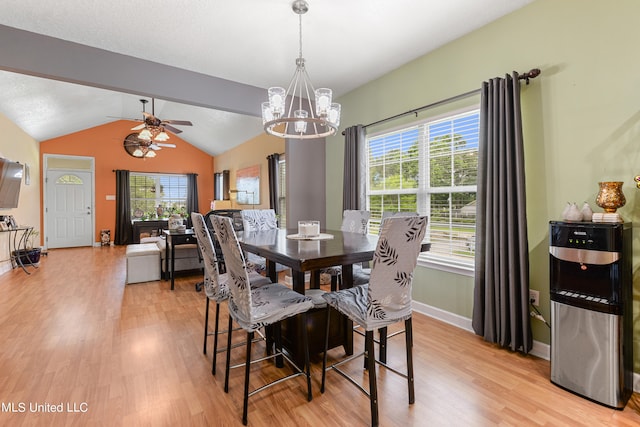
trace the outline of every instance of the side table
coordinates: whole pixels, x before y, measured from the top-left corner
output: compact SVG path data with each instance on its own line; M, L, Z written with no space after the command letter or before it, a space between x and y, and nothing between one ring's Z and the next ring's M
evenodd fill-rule
M168 271L171 279L171 290L174 290L174 279L175 257L175 246L186 244L197 244L197 239L193 229L188 229L181 232L173 230L163 230L163 234L166 238L165 271ZM169 266L169 257L171 261Z

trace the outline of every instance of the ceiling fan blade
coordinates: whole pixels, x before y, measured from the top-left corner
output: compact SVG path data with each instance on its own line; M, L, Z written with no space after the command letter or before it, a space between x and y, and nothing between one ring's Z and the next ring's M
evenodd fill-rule
M176 145L174 144L166 143L156 142L152 145L155 145L159 147L176 148Z
M160 150L163 148L161 147L155 143L151 143L153 144L150 144L148 148L149 148L153 150Z
M192 122L183 120L166 120L162 121L163 125L165 123L176 125L191 126L193 125Z
M143 123L139 125L132 128L130 129L133 130L141 130L146 126L145 123Z
M178 134L182 132L183 131L172 126L165 124L163 124L163 126L165 129L170 131L175 134Z

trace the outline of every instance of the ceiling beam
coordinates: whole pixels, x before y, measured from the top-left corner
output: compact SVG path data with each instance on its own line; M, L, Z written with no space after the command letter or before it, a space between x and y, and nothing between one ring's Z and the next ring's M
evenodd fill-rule
M6 26L0 24L0 69L13 72L154 98L180 103L258 117L261 115L260 106L265 97L265 89L133 57Z

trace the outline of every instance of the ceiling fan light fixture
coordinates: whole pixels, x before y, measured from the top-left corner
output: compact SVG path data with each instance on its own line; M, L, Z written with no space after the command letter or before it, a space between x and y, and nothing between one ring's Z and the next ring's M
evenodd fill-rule
M162 130L155 136L154 140L157 141L163 142L169 140L170 138L168 134L163 130Z
M135 157L143 157L144 155L144 154L141 148L137 148L133 151L132 155Z
M148 130L150 129L145 128L138 134L138 138L142 140L149 141L152 139L152 133Z
M150 150L146 153L145 157L151 158L156 157L156 155L155 151L151 150Z
M299 15L299 55L296 61L296 69L287 90L282 87L276 86L268 89L268 101L262 103L261 107L264 130L268 134L283 138L302 139L322 138L336 134L339 125L341 110L340 104L332 103L332 90L328 88L320 88L316 90L310 80L305 67L305 61L302 55L302 15L308 11L308 3L304 0L297 0L292 3L292 10Z

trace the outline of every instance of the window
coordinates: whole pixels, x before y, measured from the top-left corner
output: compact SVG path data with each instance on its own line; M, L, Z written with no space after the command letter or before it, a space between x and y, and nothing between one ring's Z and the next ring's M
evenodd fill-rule
M131 208L132 218L140 218L145 219L150 218L167 217L173 213L186 213L187 191L187 175L153 174L131 173L130 178Z
M279 157L278 174L278 202L279 224L279 228L286 228L287 224L286 223L286 156L281 154Z
M367 209L371 210L370 233L378 233L383 212L407 211L428 215L429 221L426 240L432 242L431 251L421 255L421 260L466 269L472 268L474 263L475 237L477 160L479 125L479 110L472 110L428 120L389 132L367 136Z
M56 180L56 184L67 185L82 185L83 183L82 179L75 175L72 175L69 174L61 176Z

